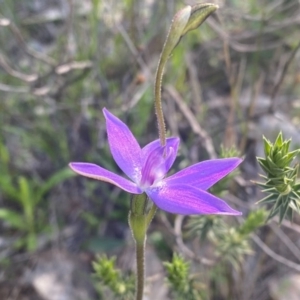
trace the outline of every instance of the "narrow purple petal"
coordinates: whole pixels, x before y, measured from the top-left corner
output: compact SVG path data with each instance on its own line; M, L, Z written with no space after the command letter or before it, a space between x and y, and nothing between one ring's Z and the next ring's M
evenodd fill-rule
M165 163L166 171L167 173L171 167L176 159L179 143L180 142L179 138L167 138L166 141L166 159ZM145 164L147 160L149 155L156 149L159 147L161 147L160 140L156 140L146 145L142 150L142 157L143 165Z
M103 111L106 121L108 140L110 147L111 152L114 159L122 171L131 179L135 182L139 182L141 174L140 174L142 166L141 159L141 149L138 143L128 127L119 119L112 114L104 107Z
M140 188L136 186L136 184L126 179L103 168L95 164L87 163L74 162L69 164L69 167L75 172L79 174L84 176L113 184L126 191L133 194L141 194L142 192Z
M178 184L186 184L203 190L207 190L209 188L214 184L236 168L243 160L239 158L227 158L223 159L208 160L198 163L186 168L171 176L164 180L173 185Z
M165 183L160 187L153 187L146 190L146 193L159 208L168 212L182 215L205 214L232 215L241 215L242 213L231 208L226 202L207 192L196 188L191 186L183 185L170 185Z

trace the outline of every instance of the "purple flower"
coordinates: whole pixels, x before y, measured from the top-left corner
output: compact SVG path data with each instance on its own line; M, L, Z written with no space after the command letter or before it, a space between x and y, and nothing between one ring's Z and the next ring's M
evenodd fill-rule
M131 180L126 179L103 168L95 164L75 162L69 163L72 170L81 175L103 181L111 183L132 194L140 194L145 192L154 203L161 209L171 213L186 215L195 214L215 214L240 215L241 213L231 208L227 203L206 191L214 184L233 170L241 163L241 159L237 158L216 159L204 161L193 165L167 178L165 176L171 167L176 157L179 143L179 138L168 138L164 147L162 147L159 140L155 140L141 149L135 138L127 126L119 119L104 108L103 111L106 120L108 140L113 158L120 168Z

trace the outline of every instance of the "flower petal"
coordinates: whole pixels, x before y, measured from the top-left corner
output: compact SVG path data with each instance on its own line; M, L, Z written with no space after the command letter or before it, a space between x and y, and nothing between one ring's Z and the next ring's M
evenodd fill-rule
M137 141L126 124L112 114L104 107L103 111L106 121L108 139L110 147L110 150L114 159L122 171L131 179L135 182L139 182L141 174L140 174L142 166L141 161L141 149Z
M142 193L141 189L136 186L136 184L128 180L101 167L97 165L90 163L73 162L69 164L69 166L72 170L81 175L102 181L108 182L115 185L128 192L134 194L140 194Z
M206 190L214 184L236 168L243 160L239 158L226 158L224 159L217 159L204 161L193 165L184 169L169 177L164 180L171 184L185 184L193 186L200 189Z
M166 141L166 158L167 158L165 163L166 173L167 173L173 164L176 158L179 144L180 141L179 138L172 137L174 138L167 138ZM148 159L149 155L156 149L161 146L160 141L159 139L148 144L143 148L142 149L142 159L143 163L142 164L144 165Z
M192 186L182 185L170 185L165 183L160 187L153 187L145 191L147 194L158 207L168 212L182 215L205 214L232 215L241 215L242 213L231 208L226 202L207 192L196 188Z

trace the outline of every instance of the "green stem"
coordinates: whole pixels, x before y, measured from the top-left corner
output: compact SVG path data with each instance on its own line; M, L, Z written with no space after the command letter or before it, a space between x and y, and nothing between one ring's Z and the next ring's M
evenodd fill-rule
M145 271L145 238L143 242L136 242L136 272L137 270L136 279L136 295L135 300L142 300L143 298L144 285Z
M176 14L173 19L166 39L160 56L156 73L155 80L155 110L157 117L160 141L162 146L165 146L166 142L166 132L162 106L161 99L161 95L162 81L164 69L170 55L180 40L183 31L189 19L191 12L191 6L187 6Z
M156 73L155 80L155 110L157 117L160 141L162 146L165 146L166 142L166 132L161 100L161 91L164 68L167 62L169 57L176 46L179 42L182 36L186 34L187 32L196 28L201 25L210 14L215 11L218 7L217 5L208 3L209 4L200 4L192 6L187 6L175 14L162 50L159 61Z
M155 110L157 118L159 134L159 138L162 146L165 146L166 142L166 129L163 112L161 99L162 79L164 70L164 66L167 59L164 54L164 52L162 52L162 53L159 60L158 67L156 72L155 81Z
M151 208L150 215L145 211L147 207L148 199L147 195L144 193L140 195L134 195L131 201L131 208L128 219L129 223L136 246L136 300L142 300L143 296L144 284L144 271L145 267L144 265L145 245L147 228L153 217L155 212L155 208Z

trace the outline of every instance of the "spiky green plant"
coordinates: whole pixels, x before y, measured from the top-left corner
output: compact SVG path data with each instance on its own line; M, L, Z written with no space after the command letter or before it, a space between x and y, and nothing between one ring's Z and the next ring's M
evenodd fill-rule
M300 149L295 150L290 152L289 150L291 139L287 140L283 140L282 132L280 132L274 143L272 143L263 136L265 157L256 159L266 174L260 176L266 181L256 183L263 188L263 192L268 193L266 197L259 201L258 203L269 205L271 209L268 218L268 220L279 214L279 223L286 217L292 221L294 211L295 212L300 213L300 184L297 178L299 164L297 163L291 164L299 153Z

